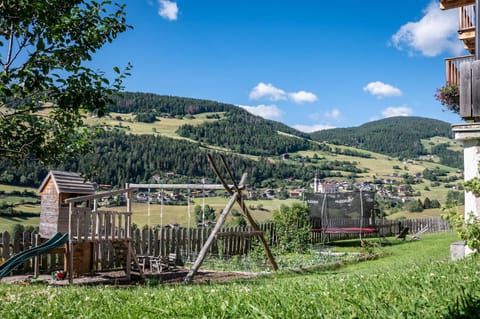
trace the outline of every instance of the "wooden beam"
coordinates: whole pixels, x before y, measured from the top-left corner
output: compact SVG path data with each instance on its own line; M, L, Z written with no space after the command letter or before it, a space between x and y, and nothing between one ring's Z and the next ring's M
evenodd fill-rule
M69 198L64 201L67 203L73 203L82 202L87 200L98 199L108 196L113 196L122 194L136 190L133 188L129 188L125 189L95 194L91 195L80 196L72 198Z
M475 4L475 0L440 0L440 9L445 10L452 9L464 6L471 5Z
M229 212L235 203L237 199L240 194L236 192L232 196L226 207L225 207L215 225L214 229L210 234L207 240L203 246L194 264L189 272L186 276L184 280L185 283L192 283L193 277L196 273L202 264L211 245L212 245L213 241L223 225Z
M212 232L202 248L194 264L184 280L185 283L191 283L195 274L203 262L210 247L214 240L220 232L220 230L224 223L229 212L235 203L236 201L240 206L245 216L257 235L261 242L272 266L275 271L279 269L264 237L264 233L256 223L250 214L243 200L242 191L245 187L247 178L247 173L243 174L239 183L235 182L233 174L230 169L223 156L220 154L223 165L232 181L235 192L232 190L232 186L227 185L224 179L220 173L211 155L207 153L207 156L212 168L219 179L222 185L231 196L230 200L222 212Z
M219 190L224 189L224 186L220 184L127 184L129 188L161 189L192 189L201 190L203 189L208 190ZM229 186L227 187L231 188L234 186Z
M236 200L242 209L244 215L247 219L250 224L255 231L262 231L251 215L248 210L243 199L243 196L238 196L240 197ZM263 232L258 236L270 262L274 271L278 271L278 266L275 260L265 239ZM234 184L234 187L237 192L241 194L241 192L238 187L234 180L233 174L230 169L223 155L221 155L221 159L225 169L232 180ZM245 178L246 181L246 173L242 177L242 182ZM240 185L243 185L241 181Z
M230 237L251 237L263 235L265 233L262 231L246 231L248 232L242 231L232 231L228 232L221 232L217 233L217 238Z

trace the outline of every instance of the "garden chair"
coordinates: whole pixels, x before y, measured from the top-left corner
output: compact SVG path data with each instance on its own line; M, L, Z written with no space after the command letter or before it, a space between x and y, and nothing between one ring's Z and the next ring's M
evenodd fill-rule
M149 259L151 272L156 271L159 273L163 271L163 267L162 256L150 256Z
M144 272L146 263L147 263L148 258L145 256L137 256L137 258L138 264L142 271L143 272Z
M428 225L425 226L420 230L418 232L411 236L410 240L419 240L424 233L428 231Z
M170 270L175 269L177 265L177 254L175 253L171 253L167 256L164 256L160 258L162 259L161 261L162 265L165 269Z
M396 239L400 239L405 240L407 235L409 231L409 227L404 227L400 233L396 236Z

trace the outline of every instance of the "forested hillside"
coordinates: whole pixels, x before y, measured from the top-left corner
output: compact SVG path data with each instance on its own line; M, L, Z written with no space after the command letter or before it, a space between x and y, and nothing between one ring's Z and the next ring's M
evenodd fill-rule
M310 145L306 139L310 138L308 134L303 133L281 123L264 119L248 112L237 106L205 100L164 96L142 93L131 93L127 92L121 97L114 97L115 104L108 107L112 111L123 113L133 113L138 116L148 113L157 116L189 116L207 112L225 112L225 116L214 122L194 126L189 124L183 126L176 132L181 136L188 138L210 145L214 145L230 149L239 153L263 156L274 155L308 149ZM279 134L278 132L284 132L301 138L291 137Z
M79 172L100 184L110 184L118 188L129 182L150 182L155 174L165 177L167 172L175 173L173 179L167 182L191 182L206 177L214 177L206 158L206 152L216 154L219 146L224 150L228 161L239 177L244 171L249 174L249 185L257 187L277 187L287 184L307 185L317 173L318 178L333 177L340 179L350 179L367 171L375 175L375 169L371 167L360 168L356 159L373 157L360 149L405 158L414 158L427 152L420 140L435 136L450 136L451 129L448 123L435 120L415 117L391 118L373 122L355 128L324 130L310 135L300 132L281 123L255 116L236 106L212 101L138 93L125 93L123 97L115 97L115 105L110 106L111 111L133 114L153 114L153 120L161 125L165 118L181 118L186 124L178 127L177 134L190 140L166 138L154 130L147 134L129 134L128 130L124 131L130 122L111 125L109 131L102 133L94 143L90 154L80 154L74 159L46 168L35 162L26 162L16 169L6 160L0 160L0 183L37 187L50 169L56 169ZM439 155L443 164L453 167L461 167L461 153L450 149L448 144L430 143L429 152ZM212 116L209 121L196 121L196 125L190 124L189 119L205 112ZM311 151L307 157L293 154L290 160L281 160L280 154L295 153L299 151ZM328 144L348 145L359 149L335 149ZM350 156L352 160L335 160L339 154ZM129 116L134 120L139 121L138 117Z
M300 138L278 134L278 130L283 128L261 118L252 115L245 111L238 109L238 110L227 113L224 119L217 121L196 126L190 125L184 125L176 132L181 136L196 140L206 144L215 145L228 148L238 153L264 156L275 155L279 155L283 153L294 152L307 149L313 145L304 137Z
M451 124L437 120L418 117L393 117L367 123L358 127L329 129L316 132L311 134L312 139L319 141L326 141L330 143L341 145L346 145L379 153L402 158L414 158L427 153L421 143L421 139L437 136L451 137Z
M130 135L120 132L105 132L95 142L91 154L82 155L65 163L50 167L55 169L80 172L95 182L121 187L126 183L153 182L152 178L156 173L165 178L167 172L173 172L176 176L167 182L190 182L194 180L199 180L203 177L215 177L207 161L206 152L215 153L215 151L205 149L197 143L192 143L184 140L172 139L150 135ZM239 177L244 171L249 174L248 185L262 187L279 186L279 181L295 178L299 183L308 182L317 174L319 178L333 176L342 177L361 172L353 162L319 160L315 162L315 166L307 165L291 161L280 161L274 162L266 158L262 158L257 161L236 155L226 154L226 158ZM2 160L0 164L0 183L4 183L37 187L46 175L49 168L41 166L34 162L26 162L17 169L12 169L8 161Z
M207 112L225 112L237 108L233 105L206 100L171 96L165 96L149 93L129 92L125 92L120 96L111 96L114 103L109 106L109 110L112 112L125 113L132 113L153 112L160 116L162 114L167 114L172 116L192 114L197 114Z

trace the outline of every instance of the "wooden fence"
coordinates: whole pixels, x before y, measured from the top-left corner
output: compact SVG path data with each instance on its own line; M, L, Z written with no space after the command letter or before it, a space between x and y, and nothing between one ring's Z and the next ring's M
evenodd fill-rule
M137 255L150 256L165 256L171 253L176 253L182 261L193 261L210 234L213 228L196 228L186 229L162 228L160 229L137 229L132 232L132 243ZM225 228L218 234L211 247L209 253L213 255L230 256L247 254L257 242L256 232L250 227ZM384 220L376 220L377 233L363 233L361 238L368 238L382 236L391 236L397 234L405 227L409 227L411 235L415 233L425 226L428 226L428 232L443 232L451 231L446 221L436 217L424 218L394 221ZM34 247L36 232L17 232L11 235L7 232L0 233L0 258L6 260L11 256L27 249ZM48 273L54 270L63 269L63 254L51 254L40 256L40 269L42 273ZM359 238L360 234L323 234L312 232L312 243L318 243L343 239L350 239ZM260 224L270 246L275 246L277 242L274 223ZM33 261L29 259L17 273L24 273L31 272L33 268ZM114 250L113 244L105 249ZM107 255L114 256L115 254L111 252ZM115 263L114 259L109 263Z

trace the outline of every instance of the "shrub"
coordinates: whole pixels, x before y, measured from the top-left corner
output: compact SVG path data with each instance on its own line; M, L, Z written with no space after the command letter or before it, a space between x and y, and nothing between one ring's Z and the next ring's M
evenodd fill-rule
M280 253L298 252L304 252L309 248L310 238L310 231L311 227L309 221L309 213L307 207L299 203L295 203L290 207L283 205L279 208L281 209L273 211L273 220L275 224L278 238Z

